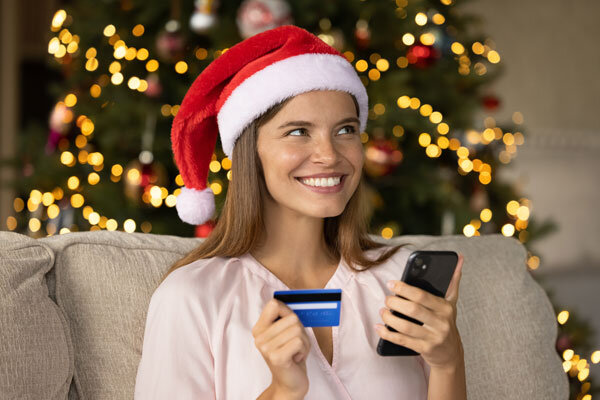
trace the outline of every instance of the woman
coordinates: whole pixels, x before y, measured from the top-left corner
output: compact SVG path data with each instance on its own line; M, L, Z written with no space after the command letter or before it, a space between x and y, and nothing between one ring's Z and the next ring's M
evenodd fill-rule
M385 290L386 281L400 279L410 250L382 245L368 239L365 201L361 181L364 154L360 136L366 125L368 102L364 86L344 56L302 28L284 26L252 36L226 51L204 70L189 90L174 121L172 130L173 150L185 184L176 204L179 217L187 223L200 224L212 217L215 202L206 183L216 137L220 136L224 151L232 160L231 180L223 210L212 233L197 248L170 268L151 298L135 391L136 398L203 398L360 399L375 396L401 399L466 398L463 352L455 321L462 256L445 300L404 284ZM340 326L306 329L291 309L273 298L273 291L310 288L342 288ZM413 349L422 355L406 357L380 357L375 350L380 337ZM393 316L391 308L424 322L423 327ZM377 322L394 327L398 333L384 329L378 333L373 328Z

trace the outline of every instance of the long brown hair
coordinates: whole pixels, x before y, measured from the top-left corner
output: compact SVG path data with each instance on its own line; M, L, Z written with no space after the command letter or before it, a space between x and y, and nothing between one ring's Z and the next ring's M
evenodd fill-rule
M222 212L209 236L202 241L196 248L174 263L163 277L161 282L174 270L200 259L215 257L238 257L254 249L258 245L265 228L262 209L264 196L269 196L265 181L261 163L257 151L258 128L269 121L292 98L290 97L268 109L245 128L233 147L231 179ZM386 247L386 245L372 240L368 235L368 225L370 213L362 176L358 186L342 213L337 216L324 218L324 239L331 254L338 260L343 257L354 271L365 270L382 263L395 254L404 244L398 245L379 255L377 259L370 259L363 255L365 251ZM356 99L352 96L358 115L359 109ZM352 265L356 264L366 267L359 270Z

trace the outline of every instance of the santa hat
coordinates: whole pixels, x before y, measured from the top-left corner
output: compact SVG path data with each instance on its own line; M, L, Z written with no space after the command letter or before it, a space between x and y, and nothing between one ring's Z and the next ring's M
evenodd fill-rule
M173 121L171 136L174 158L185 185L176 200L176 209L181 220L189 224L200 225L210 219L215 211L214 194L207 186L209 167L219 133L223 152L231 159L234 144L246 126L272 106L290 97L314 90L335 90L344 91L354 95L359 106L360 130L365 131L368 111L368 96L364 86L350 62L337 50L306 30L293 25L284 25L252 36L229 48L204 69L189 88Z

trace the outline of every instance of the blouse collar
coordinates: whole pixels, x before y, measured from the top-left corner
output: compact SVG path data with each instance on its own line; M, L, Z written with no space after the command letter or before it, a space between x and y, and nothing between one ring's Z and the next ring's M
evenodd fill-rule
M292 290L269 270L265 267L248 252L237 258L243 261L244 264L248 266L251 271L263 279L273 287L279 290ZM340 257L340 261L335 272L327 283L324 289L344 288L350 280L355 276L355 272L350 268L342 257Z

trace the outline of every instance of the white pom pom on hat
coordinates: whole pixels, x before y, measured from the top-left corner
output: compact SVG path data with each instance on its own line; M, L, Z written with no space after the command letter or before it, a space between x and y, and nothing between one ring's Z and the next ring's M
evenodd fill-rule
M229 48L203 70L188 90L174 119L171 132L171 138L175 161L185 184L177 198L176 207L180 219L188 224L200 225L212 218L215 211L214 194L207 186L209 167L218 135L226 156L231 159L234 144L246 126L272 106L290 97L314 90L338 90L353 94L359 106L360 130L365 131L368 111L368 98L366 90L354 68L340 52L303 28L292 25L284 25L252 36Z

